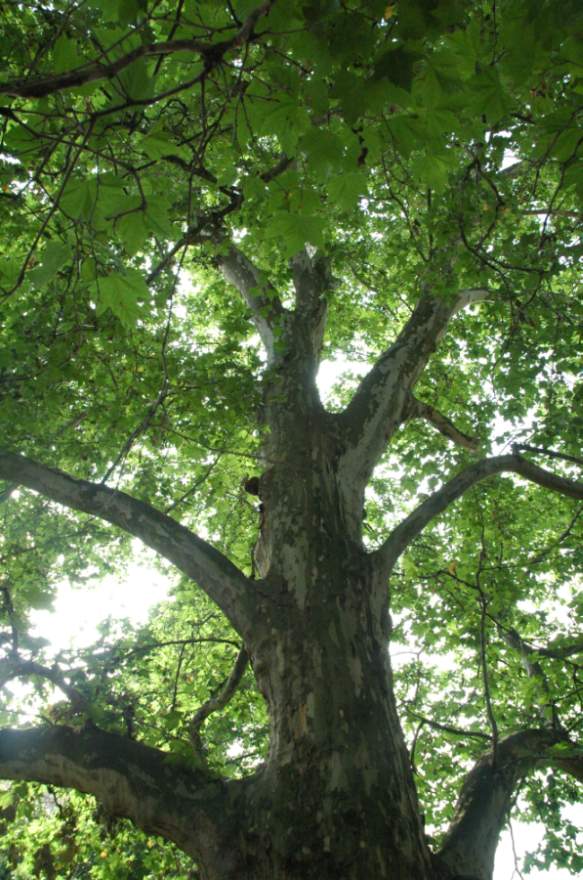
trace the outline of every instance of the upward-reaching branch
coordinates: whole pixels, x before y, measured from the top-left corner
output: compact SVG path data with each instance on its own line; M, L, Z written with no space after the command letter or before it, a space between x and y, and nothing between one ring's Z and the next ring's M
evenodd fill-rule
M490 295L488 289L476 288L461 291L451 302L438 298L427 292L422 294L411 316L395 340L385 351L362 381L349 405L340 417L347 439L348 453L352 470L360 474L361 479L366 480L386 447L387 441L407 416L407 407L410 393L453 315L468 305L482 301Z
M554 474L541 468L518 455L512 454L485 459L470 465L432 494L398 525L375 555L382 565L390 570L398 558L416 536L420 534L429 522L456 500L477 482L499 473L514 472L535 483L556 492L579 499L583 499L583 484Z
M238 249L234 245L230 245L227 251L217 257L218 264L226 280L237 288L252 313L252 319L261 338L267 354L268 362L272 363L275 358L275 341L278 327L286 311L282 305L275 288L264 277L260 270Z
M320 254L311 255L305 248L292 258L291 263L292 274L296 297L295 320L297 341L311 362L314 372L317 368L326 324L327 308L326 294L332 287L333 281L327 260Z
M499 742L495 762L491 752L477 762L466 778L458 802L454 819L437 856L438 860L450 870L454 877L467 877L473 880L491 880L497 844L518 786L525 775L537 766L554 766L580 779L583 775L583 759L580 751L560 730L532 729L513 734ZM562 750L553 750L558 744Z
M52 500L73 509L93 515L107 521L140 539L194 580L224 612L245 639L249 634L251 622L254 591L250 589L251 583L231 562L216 549L170 517L146 503L121 492L83 480L76 479L58 470L47 467L20 455L5 452L0 454L0 478L32 489Z

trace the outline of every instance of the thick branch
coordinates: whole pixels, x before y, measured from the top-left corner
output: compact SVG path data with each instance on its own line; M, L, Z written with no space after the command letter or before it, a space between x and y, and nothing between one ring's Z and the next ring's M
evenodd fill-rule
M65 506L103 519L139 538L147 545L166 558L197 583L224 612L244 638L249 635L253 594L251 582L225 557L208 543L168 516L146 503L121 492L83 480L76 479L58 470L50 468L17 454L0 453L0 479L25 486Z
M305 248L292 258L291 266L296 298L295 321L302 348L307 348L309 357L315 369L317 369L326 325L327 309L327 300L326 295L331 289L334 283L327 260L320 254L311 255Z
M552 641L547 647L537 648L529 646L531 652L540 656L557 659L567 659L578 654L583 653L583 638L580 638L566 644L562 638L557 645Z
M477 482L503 472L513 472L546 488L577 499L583 498L583 484L558 476L535 465L518 455L505 455L480 461L467 467L428 498L395 528L385 543L376 553L390 568L415 537L420 534L429 522L442 512Z
M272 2L267 2L258 7L251 13L235 36L228 40L215 44L193 39L179 39L140 46L112 62L99 62L90 63L58 75L39 78L19 80L0 84L0 93L11 97L32 98L40 98L68 88L77 87L102 79L111 79L140 58L151 57L160 57L178 52L190 52L200 55L207 71L218 65L226 53L248 41L258 20L269 12Z
M486 299L490 294L487 289L478 288L460 291L451 302L424 293L420 298L411 316L393 344L382 354L368 374L363 379L347 409L339 416L347 437L348 452L346 456L351 470L360 472L360 478L366 481L383 452L390 437L407 416L407 408L411 391L436 347L452 316L465 307Z
M193 856L209 862L218 858L216 850L222 817L228 806L224 785L204 771L180 767L165 753L118 735L107 733L91 726L78 731L62 726L30 728L29 730L0 730L0 778L33 781L70 788L96 796L113 816L127 817L146 832L162 835Z
M226 280L237 288L252 313L252 319L261 338L270 364L275 360L276 331L284 315L285 311L273 286L264 278L262 274L240 250L231 245L226 253L218 255L218 264Z
M438 854L438 859L448 867L454 876L462 876L471 880L491 880L497 843L518 785L527 773L538 766L556 766L580 779L583 771L583 757L563 733L551 730L533 729L510 735L498 744L495 764L491 753L483 757L468 774L462 788L454 819Z
M479 447L479 439L468 435L457 428L454 423L432 406L419 400L411 395L407 412L408 418L412 419L417 418L422 418L433 424L439 432L455 443L471 451L475 452Z

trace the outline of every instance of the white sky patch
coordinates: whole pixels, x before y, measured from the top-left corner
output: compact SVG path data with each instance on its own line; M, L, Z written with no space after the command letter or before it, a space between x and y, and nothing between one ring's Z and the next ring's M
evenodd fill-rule
M544 826L539 823L530 823L512 822L512 836L510 831L505 831L500 840L496 854L493 880L517 880L520 875L516 872L512 838L514 838L514 845L520 868L521 860L527 852L533 852L538 846L544 835ZM574 875L565 869L554 868L550 871L533 869L525 876L526 880L574 880ZM581 822L583 815L583 808L574 805L562 811L564 816L574 823Z
M360 361L352 361L348 359L339 357L332 360L325 360L321 362L317 376L317 385L323 402L325 403L329 400L333 386L340 381L345 373L349 372L354 375L362 377L371 369L371 365Z
M154 605L166 599L171 585L168 578L146 561L131 563L125 576L108 576L91 586L85 585L81 588L65 583L60 588L52 611L32 611L31 616L31 635L49 639L54 652L88 647L99 639L98 625L108 618L117 619L127 618L135 625L145 624Z

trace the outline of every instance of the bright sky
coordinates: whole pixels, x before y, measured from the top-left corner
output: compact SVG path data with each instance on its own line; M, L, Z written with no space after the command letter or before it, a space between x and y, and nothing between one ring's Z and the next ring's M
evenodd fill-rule
M131 565L124 580L109 576L93 587L76 588L65 584L60 590L52 612L40 611L31 614L35 629L35 635L50 639L56 651L64 649L88 646L98 639L97 625L108 617L130 619L134 624L145 623L152 607L167 597L170 584L167 579L147 561L152 556L136 541L137 555L142 560ZM520 875L516 872L511 837L508 832L503 835L498 848L493 880L519 880ZM543 825L513 823L514 841L518 856L536 848L542 837ZM325 396L339 376L339 371L344 364L325 362L318 377L321 392ZM528 880L573 880L573 875L562 869L550 872L533 871L527 875ZM573 808L568 817L583 826L583 808ZM351 364L350 368L355 372L362 372L367 368L362 364Z

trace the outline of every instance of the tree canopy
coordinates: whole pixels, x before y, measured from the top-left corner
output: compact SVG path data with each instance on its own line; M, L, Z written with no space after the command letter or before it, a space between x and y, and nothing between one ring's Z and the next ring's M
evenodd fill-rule
M160 843L161 826L133 818L146 837L124 818L133 814L39 782L102 795L79 775L46 771L42 755L117 752L164 786L165 759L204 781L250 779L268 758L271 729L252 645L259 612L253 594L268 595L270 559L253 549L270 516L259 477L285 453L292 482L303 479L289 424L278 413L297 407L303 429L312 431L312 385L319 363L333 366L334 380L325 397L326 425L344 447L345 532L385 574L378 603L390 603L395 698L430 844L447 859L459 817L475 796L491 754L507 775L503 813L545 823L548 835L528 865L583 868L575 830L560 811L580 798L583 773L581 539L581 306L577 294L583 176L580 127L583 60L581 7L573 0L411 0L392 3L356 0L177 0L37 0L2 3L0 81L0 317L0 560L1 777L17 780L3 795L0 877L197 877L179 825L168 836L180 849ZM141 544L152 548L173 586L145 628L109 620L95 647L54 657L49 640L30 633L30 611L49 607L64 580L94 590L102 575L126 570ZM33 723L10 687L26 680L35 694ZM325 543L334 526L322 520L317 526ZM352 500L366 487L365 510Z

